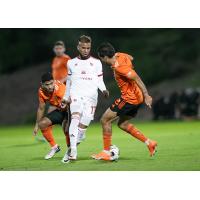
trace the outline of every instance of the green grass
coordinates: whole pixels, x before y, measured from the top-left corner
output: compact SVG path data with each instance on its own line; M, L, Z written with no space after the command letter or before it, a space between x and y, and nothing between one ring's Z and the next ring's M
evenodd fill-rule
M78 160L72 163L66 164L61 163L61 159L65 152L65 139L60 127L58 126L54 128L55 137L62 149L53 159L47 161L43 159L44 155L48 152L49 148L48 144L36 141L31 134L33 127L29 126L5 127L0 127L0 170L56 170L71 171L75 170L82 171L91 171L95 170L110 171L114 171L118 170L122 171L135 170L157 170L174 170L172 171L181 170L200 170L200 122L160 122L136 123L137 127L149 137L158 141L158 151L155 157L150 158L146 146L129 135L124 133L115 126L113 129L113 143L119 147L121 152L119 162L110 162L91 160L90 154L99 152L102 148L102 143L101 128L99 124L94 124L89 127L86 140L78 147L79 155Z

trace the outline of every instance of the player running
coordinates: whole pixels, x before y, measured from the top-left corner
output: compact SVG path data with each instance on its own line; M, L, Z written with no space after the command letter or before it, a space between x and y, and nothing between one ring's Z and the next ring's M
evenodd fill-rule
M122 53L115 53L115 50L111 44L107 43L102 43L98 49L98 54L102 62L103 62L111 66L114 72L114 76L121 92L121 97L114 102L105 112L102 117L101 121L103 132L103 140L104 150L98 154L92 156L92 158L99 160L113 160L110 151L110 147L112 144L112 122L118 118L118 127L132 136L136 138L147 145L151 157L155 154L156 150L157 142L149 139L138 130L134 125L129 122L129 120L135 117L141 105L145 103L150 109L152 104L152 98L149 94L144 84L138 75L133 68L132 63L128 54Z
M45 156L45 159L49 159L53 157L56 153L60 151L60 148L57 143L56 143L51 130L51 129L48 128L55 124L59 124L63 125L64 134L66 132L65 130L67 126L68 116L68 114L62 105L62 111L61 108L61 103L66 90L66 86L62 83L60 81L54 80L53 81L53 77L51 73L46 73L42 75L41 80L41 86L38 91L39 103L38 111L37 112L37 117L35 127L33 133L35 135L37 134L39 129L40 129L44 137L48 142L50 144L51 148L50 152ZM45 116L44 114L45 110L45 106L48 101L49 104L57 108L55 110L49 113ZM66 136L66 141L69 146L69 139L67 134L65 134Z
M98 89L103 93L105 97L109 97L109 92L108 92L104 83L103 78L102 65L99 59L94 58L90 55L91 47L91 37L83 35L79 39L77 48L79 52L79 56L73 59L68 61L68 71L69 69L67 84L67 88L71 87L69 91L68 88L64 98L65 102L70 102L71 117L71 121L69 129L70 141L70 149L68 150L63 158L64 163L70 160L77 160L77 143L79 143L85 138L85 134L88 127L90 123L94 118L95 111L97 104L98 93Z

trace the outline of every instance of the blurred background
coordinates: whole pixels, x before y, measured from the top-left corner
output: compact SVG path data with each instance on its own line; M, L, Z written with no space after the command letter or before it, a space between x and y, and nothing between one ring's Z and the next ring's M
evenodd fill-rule
M200 118L200 29L0 29L0 85L1 97L0 124L4 125L33 123L35 119L36 111L38 103L37 91L39 86L40 77L43 72L51 71L51 62L54 56L52 49L54 44L58 40L63 40L67 48L67 54L73 58L78 55L76 48L78 37L83 34L91 36L93 41L93 46L92 55L96 57L96 49L101 42L107 41L113 44L117 51L128 53L134 57L134 62L135 69L142 78L154 99L153 109L150 112L145 106L141 110L137 118L140 120L167 120L171 119L178 120L191 120ZM105 110L120 93L113 77L112 70L108 67L104 66L104 79L111 96L109 100L104 100L101 94L96 114L95 121L98 121Z

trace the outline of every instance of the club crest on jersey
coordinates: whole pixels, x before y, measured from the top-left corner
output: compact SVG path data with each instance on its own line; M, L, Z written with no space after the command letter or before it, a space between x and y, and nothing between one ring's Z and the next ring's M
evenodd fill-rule
M81 74L86 74L86 71L82 71Z
M95 64L91 63L90 62L90 66L93 66Z
M78 66L78 63L76 63L75 66Z

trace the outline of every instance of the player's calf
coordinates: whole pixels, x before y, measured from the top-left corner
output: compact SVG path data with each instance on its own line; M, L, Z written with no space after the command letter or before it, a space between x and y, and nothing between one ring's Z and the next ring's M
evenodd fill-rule
M119 128L125 131L131 135L132 136L144 143L146 144L150 153L150 157L151 156L155 155L156 152L157 142L149 139L134 126L127 121L121 122L119 119L118 126Z
M46 117L42 118L39 122L38 125L41 130L43 130L52 125L52 122L47 118Z

